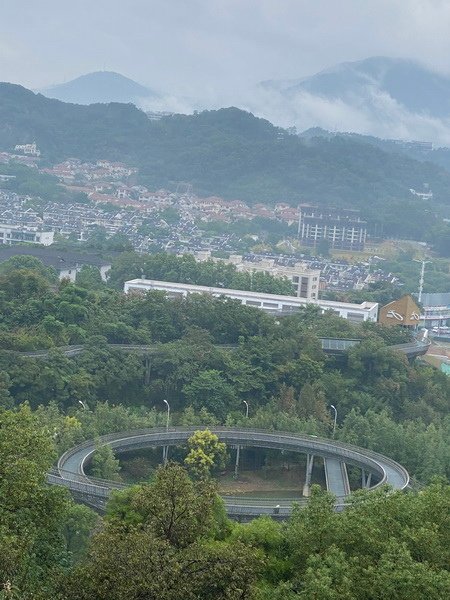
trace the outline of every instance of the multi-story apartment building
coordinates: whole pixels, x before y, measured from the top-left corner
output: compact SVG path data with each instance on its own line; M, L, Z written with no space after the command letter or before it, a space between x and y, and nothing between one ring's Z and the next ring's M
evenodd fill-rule
M434 327L440 328L450 324L450 293L423 293L421 299L422 309L420 319L424 326L430 329Z
M41 244L45 246L48 246L52 244L54 240L54 231L42 231L42 230L25 226L5 224L0 224L0 245L10 245L20 243L28 243Z
M330 248L356 250L363 250L367 235L367 222L360 218L359 211L355 210L337 209L327 207L323 207L304 205L300 205L299 210L298 235L302 242L309 246L316 246L319 241L324 239L330 242Z
M297 297L304 298L310 300L315 300L318 298L320 275L320 270L310 269L301 263L297 263L291 266L277 264L274 259L263 259L252 261L245 260L241 255L231 255L227 262L234 263L238 271L253 273L256 272L263 272L275 277L286 278L291 281Z
M210 251L202 251L195 253L195 258L199 261L212 260L216 262L219 261L234 265L239 272L253 273L260 272L276 277L289 279L292 283L296 296L302 298L309 300L318 300L318 295L321 271L317 269L311 269L301 262L296 262L290 265L281 264L272 258L262 258L255 256L248 257L246 258L238 254L231 254L228 259L220 258L222 259L213 258Z

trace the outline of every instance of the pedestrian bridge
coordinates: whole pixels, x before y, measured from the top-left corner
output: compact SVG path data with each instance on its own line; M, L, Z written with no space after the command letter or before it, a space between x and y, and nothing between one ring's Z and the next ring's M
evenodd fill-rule
M319 338L323 352L332 355L340 355L344 354L353 347L361 343L362 339L324 338ZM410 359L417 357L426 353L430 344L429 340L423 341L414 341L408 343L388 346L387 347L393 350L403 353ZM122 351L146 355L156 354L164 349L164 344L143 345L135 344L117 344L109 343L108 347ZM84 352L86 346L82 345L70 345L54 348L68 357L74 357L79 355ZM32 358L45 359L49 357L49 350L37 350L35 351L16 352L18 355ZM239 345L233 344L217 344L215 348L232 351L237 349Z
M327 487L336 497L336 510L342 509L350 492L346 465L353 465L362 470L362 486L372 490L386 484L397 490L404 490L409 485L409 476L404 467L389 458L377 453L337 441L300 434L252 429L223 427L207 427L211 431L217 435L220 440L231 446L268 448L307 454L307 462L303 496L298 498L299 503L307 502L311 480L314 457L322 457L324 464ZM117 454L134 450L154 447L184 445L194 432L206 427L186 427L146 429L108 435L98 439L85 442L69 450L60 457L56 469L48 475L48 483L67 487L75 498L103 510L112 490L126 487L116 482L94 479L85 475L85 468L99 444L111 446ZM269 514L277 518L285 518L290 515L292 508L292 500L263 500L223 496L229 516L244 519L253 518L262 514ZM378 483L372 484L372 476Z

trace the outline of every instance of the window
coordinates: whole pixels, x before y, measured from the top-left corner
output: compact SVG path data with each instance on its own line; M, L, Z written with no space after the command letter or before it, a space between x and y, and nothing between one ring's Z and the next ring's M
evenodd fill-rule
M347 318L349 321L358 322L364 321L364 314L360 313L348 312L347 314Z

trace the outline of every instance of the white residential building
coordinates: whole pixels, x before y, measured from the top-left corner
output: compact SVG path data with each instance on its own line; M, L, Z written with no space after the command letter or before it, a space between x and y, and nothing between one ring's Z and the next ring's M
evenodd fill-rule
M450 321L450 292L446 293L426 293L422 294L421 303L423 308L421 314L420 319L426 328L441 327L446 326Z
M319 294L320 270L309 269L307 266L300 262L292 266L277 264L274 259L268 258L253 260L245 260L242 255L235 254L231 254L228 259L218 259L211 257L211 251L195 252L195 258L199 261L212 260L216 262L221 261L226 263L235 265L237 271L252 273L261 272L276 277L289 279L292 283L296 295L307 300L318 300Z
M293 266L277 265L273 259L264 259L257 261L245 261L241 255L231 255L227 262L234 263L238 271L249 272L249 273L262 272L271 276L281 278L286 278L291 281L295 292L298 297L310 300L317 300L318 298L320 275L320 270L308 269L305 265L299 264Z
M26 226L19 225L1 224L0 222L0 245L10 245L20 243L29 243L40 244L47 246L53 244L54 238L54 231L43 231L39 229Z
M35 142L31 143L33 144L19 144L14 147L14 150L23 152L23 154L36 157L39 157L41 153L37 146Z
M330 248L356 250L364 250L367 234L367 222L359 217L359 211L355 210L339 209L305 205L299 205L298 235L304 244L315 247L320 240L327 240L330 244Z

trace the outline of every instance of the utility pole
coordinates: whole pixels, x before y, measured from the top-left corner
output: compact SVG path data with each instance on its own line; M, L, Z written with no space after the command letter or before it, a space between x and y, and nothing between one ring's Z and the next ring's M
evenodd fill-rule
M417 262L421 264L421 270L419 283L418 298L418 302L421 303L423 288L424 282L425 266L427 263L431 263L432 261L419 260L413 259L415 263L416 262Z

